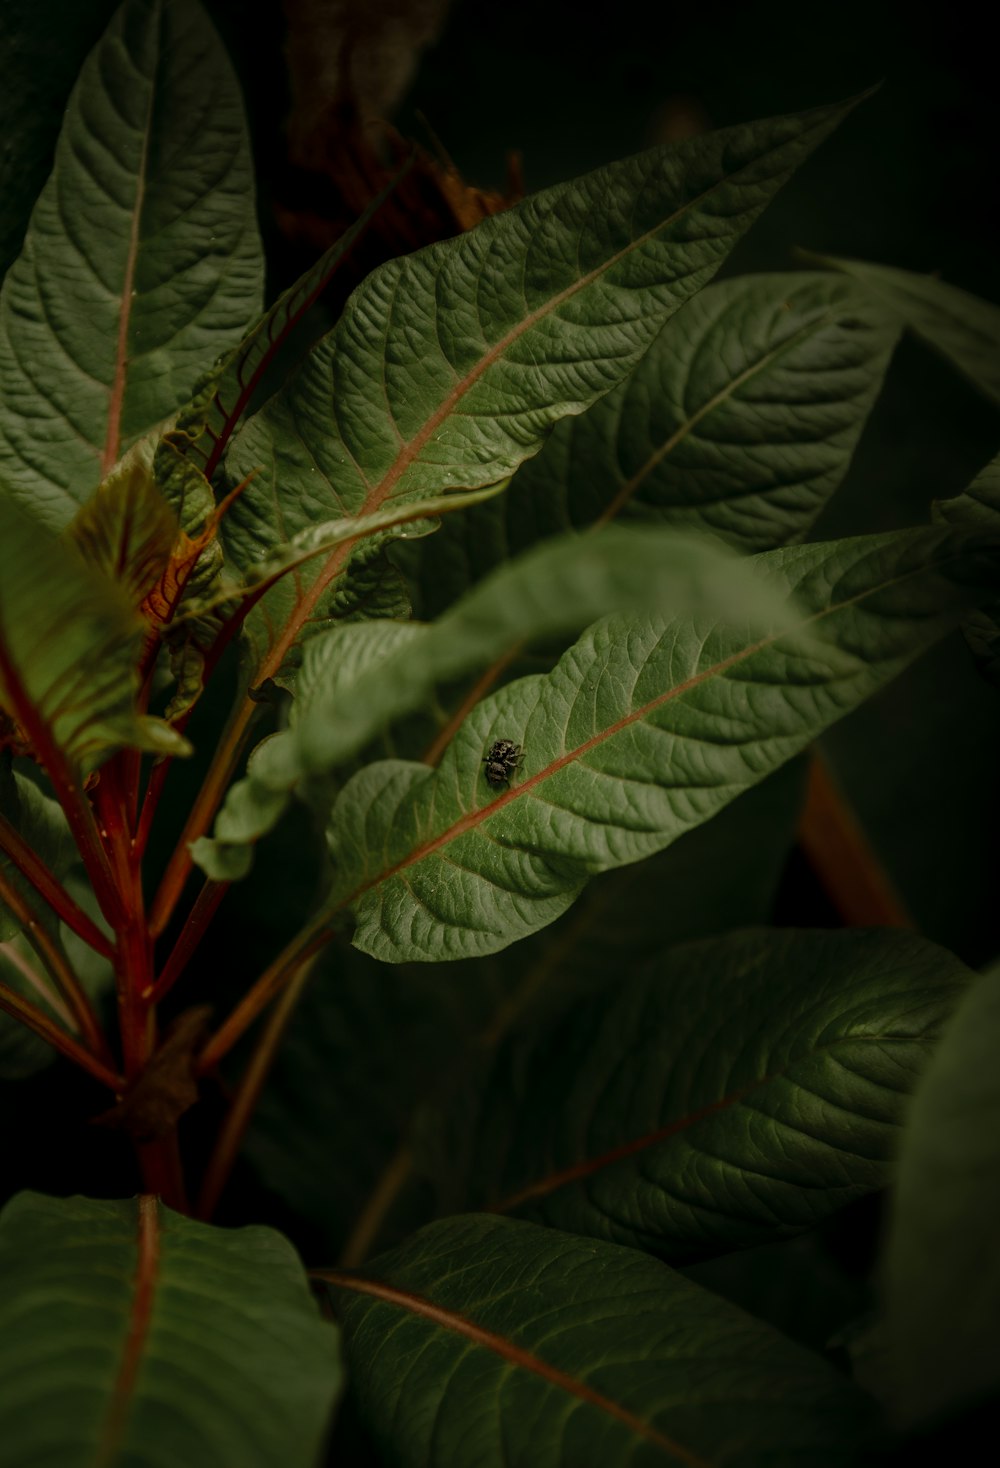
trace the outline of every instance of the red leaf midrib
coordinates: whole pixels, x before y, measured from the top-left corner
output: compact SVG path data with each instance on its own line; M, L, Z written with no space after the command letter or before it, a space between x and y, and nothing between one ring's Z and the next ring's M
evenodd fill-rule
M504 1337L486 1329L464 1315L437 1305L426 1297L388 1285L380 1281L340 1272L320 1270L312 1273L337 1287L366 1295L407 1311L491 1351L510 1364L525 1369L555 1387L609 1415L689 1468L711 1468L709 1462L692 1450L671 1439L612 1399Z
M138 1197L137 1254L130 1317L118 1369L95 1460L96 1468L107 1468L118 1456L134 1397L136 1382L146 1346L159 1275L160 1249L159 1200L153 1195L145 1194Z

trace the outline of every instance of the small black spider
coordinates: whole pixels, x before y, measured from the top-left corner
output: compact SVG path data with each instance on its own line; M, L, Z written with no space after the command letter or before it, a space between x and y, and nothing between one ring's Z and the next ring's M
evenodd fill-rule
M522 756L521 746L508 739L499 739L494 743L482 762L486 765L485 776L490 787L497 788L509 784L511 776L519 763Z

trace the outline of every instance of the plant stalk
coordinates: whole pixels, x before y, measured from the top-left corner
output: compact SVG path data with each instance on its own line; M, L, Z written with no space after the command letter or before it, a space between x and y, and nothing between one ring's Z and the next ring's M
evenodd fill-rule
M274 1061L276 1053L299 998L309 978L318 954L313 954L298 969L275 1005L236 1091L218 1137L204 1177L197 1210L197 1218L210 1222L229 1177L251 1117Z
M204 1074L214 1069L271 1000L294 979L301 966L318 953L332 939L332 931L326 926L324 917L319 916L289 943L250 989L216 1033L210 1038L198 1059L197 1074Z

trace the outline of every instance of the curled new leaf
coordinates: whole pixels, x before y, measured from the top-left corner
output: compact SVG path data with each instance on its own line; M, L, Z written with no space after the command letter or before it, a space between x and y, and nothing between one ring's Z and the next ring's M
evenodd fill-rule
M87 565L78 553L0 496L0 707L25 729L37 722L44 734L78 772L87 774L117 748L130 747L161 754L185 754L188 745L163 722L136 712L136 665L145 625L131 603L128 592L102 572ZM46 750L37 747L33 752L44 761Z

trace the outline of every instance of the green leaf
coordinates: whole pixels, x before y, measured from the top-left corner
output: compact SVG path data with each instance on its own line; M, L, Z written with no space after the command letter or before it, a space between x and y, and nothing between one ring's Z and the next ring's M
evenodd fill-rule
M67 534L89 566L96 568L121 585L131 605L138 608L166 570L179 527L149 468L141 460L130 456L112 470L93 496L84 503L67 528Z
M964 492L952 498L934 502L935 518L944 523L980 528L987 531L1000 530L1000 455L996 455L980 472ZM969 615L964 622L965 636L984 676L1000 687L1000 600Z
M68 106L53 171L33 214L21 256L7 274L0 303L0 469L8 491L56 527L63 527L127 448L186 401L199 374L237 338L260 310L262 259L254 212L253 175L241 103L234 75L215 32L196 1L127 0L86 63Z
M493 1468L530 1464L532 1468L605 1468L609 1465L679 1464L744 1468L855 1464L872 1425L868 1400L816 1356L669 1269L632 1251L496 1218L469 1216L430 1226L372 1264L364 1275L327 1275L345 1340L352 1384L363 1417L388 1461L406 1468Z
M145 625L136 614L123 587L85 563L77 552L0 495L0 705L22 723L24 708L33 708L52 741L78 771L89 772L117 748L127 747L174 755L188 753L187 743L162 721L136 712L137 675L136 664Z
M897 1421L905 1427L923 1423L995 1395L1000 1388L1000 1268L995 1224L1000 1210L1000 971L995 970L974 985L947 1031L914 1100L904 1144L884 1260L885 1335L890 1352L889 1376Z
M780 186L847 113L850 103L721 131L649 152L548 190L482 223L471 232L382 266L355 291L335 329L319 344L290 383L246 424L231 446L226 468L233 482L256 470L258 475L227 518L226 547L240 566L264 559L270 547L314 522L374 512L390 499L422 497L498 483L535 452L555 420L581 411L629 374L665 320L707 281ZM256 676L270 677L301 630L324 605L347 554L337 550L314 573L293 609L276 612L271 646L261 653Z
M299 1261L286 1239L268 1228L221 1230L187 1220L148 1196L129 1201L59 1200L23 1192L4 1209L0 1222L0 1432L8 1467L147 1464L151 1468L216 1468L222 1463L254 1468L313 1468L340 1380L337 1332L319 1318Z
M199 841L194 856L211 877L230 880L246 873L249 862L248 846L276 824L290 792L304 779L314 783L353 757L398 718L427 706L439 686L484 670L529 640L561 638L580 631L600 616L623 608L691 608L722 603L781 614L776 597L767 608L763 587L741 564L715 545L667 532L611 527L589 536L565 536L539 546L500 568L432 626L394 630L376 644L385 656L371 657L376 645L367 629L341 626L307 643L292 729L259 747L244 780L231 791L217 822L215 841ZM356 679L348 686L345 668L358 668ZM362 668L356 649L365 649L366 661Z
M769 919L775 890L792 841L804 773L797 761L733 802L717 816L653 858L596 878L575 908L547 929L490 958L445 964L387 965L340 946L323 960L297 1007L248 1132L246 1152L266 1183L299 1213L321 1227L329 1257L339 1257L349 1236L362 1255L398 1237L402 1218L421 1224L433 1216L433 1198L412 1165L415 1130L427 1103L438 1103L464 1080L466 1064L489 1067L492 1052L509 1031L547 1018L582 1000L670 944ZM364 1142L342 1123L345 1115L365 1116Z
M949 630L966 610L997 586L996 552L974 549L956 532L918 531L773 551L751 563L769 591L794 598L793 631L785 620L682 615L673 620L612 617L590 629L548 675L517 680L480 702L452 740L438 768L399 761L377 762L351 778L333 809L328 834L336 875L329 902L331 916L350 910L356 919L355 945L385 960L452 958L492 952L550 922L570 905L590 876L660 850L805 747L823 729L876 690ZM508 789L493 790L484 779L482 760L497 737L521 744L525 756Z
M877 303L896 317L900 325L908 328L943 356L975 387L994 402L1000 403L1000 308L934 277L852 260L830 257L823 262L847 274L860 283Z
M207 371L169 436L177 450L195 454L206 477L211 480L240 419L281 347L330 283L339 266L365 232L409 168L408 164L371 202L365 211L293 285L286 289L234 347Z
M765 550L802 538L843 476L882 381L897 334L856 284L822 272L741 277L707 287L667 323L631 377L582 415L561 421L540 453L521 467L504 499L449 522L434 539L406 553L402 562L420 584L422 616L434 616L495 565L544 537L618 517L716 534L743 551Z
M637 975L569 1008L558 1020L509 1040L488 1070L480 1064L451 1099L439 1127L428 1126L426 1148L446 1212L480 1208L512 1210L552 1226L649 1249L674 1262L767 1241L810 1227L854 1199L887 1184L907 1097L926 1062L930 1045L971 975L951 954L915 938L879 933L750 933L673 949Z

